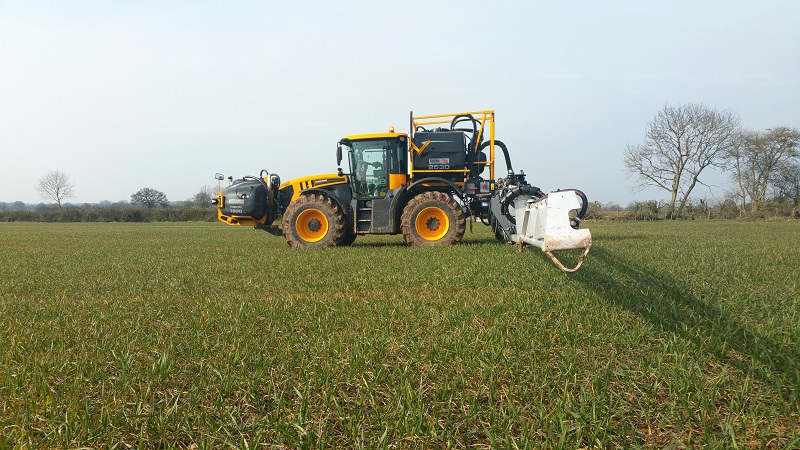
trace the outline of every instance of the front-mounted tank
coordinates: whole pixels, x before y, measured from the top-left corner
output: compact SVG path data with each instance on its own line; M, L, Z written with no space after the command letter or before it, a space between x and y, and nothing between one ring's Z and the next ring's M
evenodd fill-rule
M222 195L224 199L223 206L221 209L221 214L229 216L246 216L256 220L262 219L266 213L267 205L269 198L269 193L263 181L259 179L252 179L246 178L236 180L229 186L222 190Z
M217 197L211 202L218 207L218 219L231 225L251 225L259 227L265 227L271 225L279 215L279 205L277 197L277 188L280 184L280 179L277 174L270 174L263 170L259 176L246 176L235 180L230 177L228 186L219 188ZM220 182L223 178L222 174L217 174L215 178Z

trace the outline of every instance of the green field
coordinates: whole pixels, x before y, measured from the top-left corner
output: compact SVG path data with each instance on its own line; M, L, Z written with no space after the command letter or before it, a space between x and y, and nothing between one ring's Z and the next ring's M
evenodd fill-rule
M82 224L0 223L0 448L333 448L595 448L634 447L799 448L800 322L800 222L684 222L588 223L596 242L583 268L574 275L563 274L538 250L516 251L515 246L495 244L488 228L477 224L461 246L434 248L407 248L399 236L359 238L352 247L317 251L291 250L284 241L262 232L215 223Z

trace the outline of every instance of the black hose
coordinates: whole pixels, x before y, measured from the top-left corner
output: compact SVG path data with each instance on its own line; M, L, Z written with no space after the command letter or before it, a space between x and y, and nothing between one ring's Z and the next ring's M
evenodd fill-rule
M463 115L458 115L453 118L450 125L450 130L455 131L472 132L472 137L470 138L470 142L473 148L477 147L476 141L478 137L478 122L472 115L468 114L461 114ZM472 124L472 130L459 128L456 128L456 125L461 122L464 122L469 120Z
M464 114L462 115L458 115L453 118L451 122L450 129L456 131L454 130L463 131L470 131L466 129L458 129L454 127L459 123L469 120L472 124L472 131L474 136L477 132L477 121L472 115L468 114Z
M494 144L502 150L506 164L508 173L513 173L513 170L509 153L507 147L503 142L498 140L494 140ZM491 145L491 140L489 140L480 145L477 151L479 153L481 152Z
M512 202L521 195L529 195L537 199L544 197L545 195L539 188L531 185L518 185L509 189L501 199L500 204L500 212L513 223L516 224L516 218L509 214L508 209Z

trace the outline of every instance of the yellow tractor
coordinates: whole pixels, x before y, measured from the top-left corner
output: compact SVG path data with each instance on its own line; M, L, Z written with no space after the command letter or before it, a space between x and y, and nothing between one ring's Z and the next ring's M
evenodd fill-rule
M462 241L467 220L478 220L492 227L498 241L521 243L516 234L517 211L548 196L526 182L524 172L514 173L507 147L495 137L495 113L491 110L447 114L410 116L410 133L395 132L392 126L388 132L345 136L337 143L337 173L314 175L281 182L279 175L264 170L257 176L246 176L235 180L230 176L228 186L221 186L215 199L219 220L228 224L253 226L275 235L283 235L291 247L325 248L336 245L349 245L361 234L401 234L410 245L451 245ZM575 190L578 205L569 215L570 226L576 230L589 205L583 192ZM496 153L502 153L507 172L503 178L495 179ZM344 159L348 170L342 169ZM222 173L215 177L222 181Z

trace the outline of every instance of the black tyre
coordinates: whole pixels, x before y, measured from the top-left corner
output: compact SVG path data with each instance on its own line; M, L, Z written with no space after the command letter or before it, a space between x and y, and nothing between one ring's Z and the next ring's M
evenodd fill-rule
M291 247L300 248L327 248L343 240L345 236L345 216L338 204L328 197L320 194L300 195L297 200L291 203L284 214L282 224L284 236Z
M451 245L459 243L463 238L466 227L466 219L462 207L450 196L444 193L432 191L423 193L411 199L404 209L401 219L401 229L405 240L408 244L420 246Z
M354 232L350 231L347 231L341 241L336 245L343 246L349 246L356 240L357 236Z

